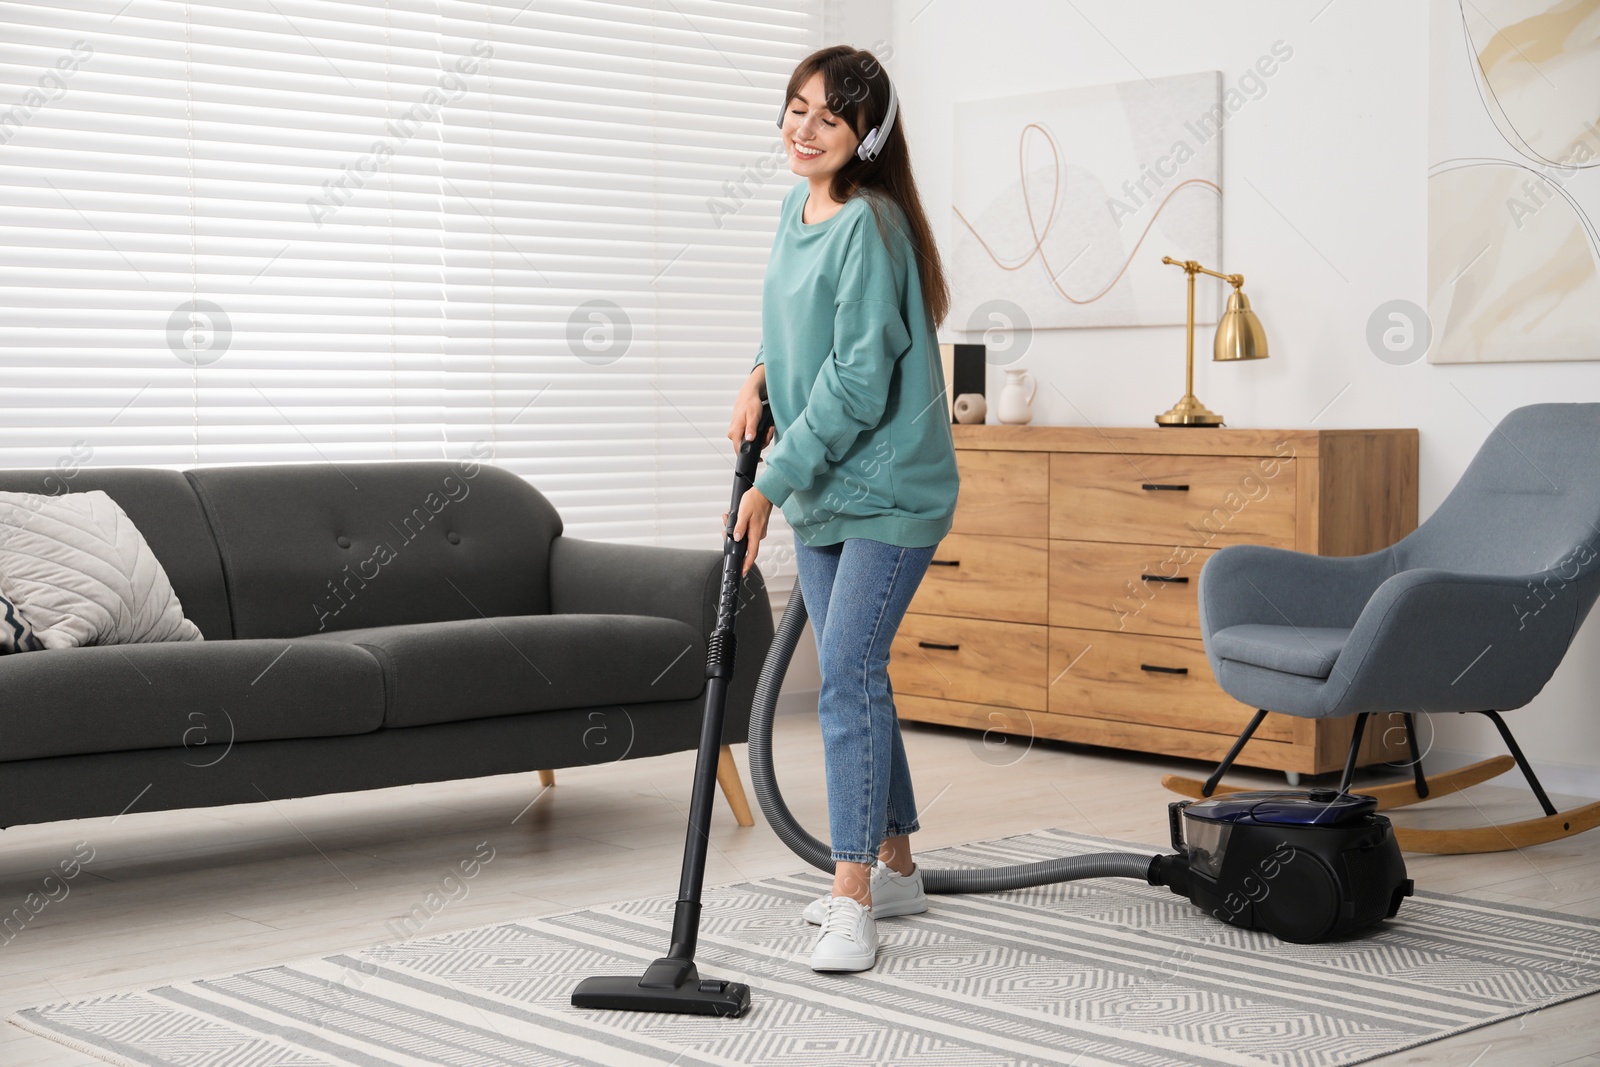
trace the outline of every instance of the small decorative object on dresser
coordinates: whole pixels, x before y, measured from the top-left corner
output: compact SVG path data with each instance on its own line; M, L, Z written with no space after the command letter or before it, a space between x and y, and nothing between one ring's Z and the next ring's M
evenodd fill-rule
M1171 434L1157 427L953 426L962 487L952 529L940 546L891 647L891 679L900 718L1215 761L1221 758L1256 710L1228 697L1213 680L1200 636L1196 592L1200 568L1217 548L1245 542L1329 555L1353 555L1387 547L1417 526L1417 431L1413 429L1286 430L1221 428L1204 434ZM1237 760L1244 765L1312 774L1342 768L1352 729L1349 719L1315 720L1270 713ZM1361 765L1407 756L1403 732L1368 730Z
M1000 396L997 413L1000 423L1018 425L1030 423L1033 415L1031 405L1037 389L1037 382L1024 368L1006 368L1007 379ZM1024 381L1031 383L1025 388Z
M985 397L979 393L963 393L956 397L954 408L955 422L963 424L981 424L986 420L987 408Z

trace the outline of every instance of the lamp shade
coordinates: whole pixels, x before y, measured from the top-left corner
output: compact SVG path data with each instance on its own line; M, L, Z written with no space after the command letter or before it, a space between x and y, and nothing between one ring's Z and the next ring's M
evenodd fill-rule
M1267 358L1269 354L1266 336L1262 325L1250 305L1249 298L1237 287L1230 293L1227 307L1217 327L1214 345L1214 361L1225 361Z

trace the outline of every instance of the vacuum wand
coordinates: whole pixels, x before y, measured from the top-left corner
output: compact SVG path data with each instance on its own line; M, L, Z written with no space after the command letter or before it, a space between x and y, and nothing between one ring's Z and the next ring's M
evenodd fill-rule
M723 560L716 623L708 644L706 696L696 762L679 890L667 955L652 961L641 976L600 976L585 978L573 992L571 1002L576 1007L729 1016L741 1015L751 1006L748 984L701 978L694 961L701 908L701 898L727 693L735 665L735 624L749 537L733 538L743 494L750 488L773 417L763 388L761 417L753 440L742 441L735 459L734 484L723 535Z

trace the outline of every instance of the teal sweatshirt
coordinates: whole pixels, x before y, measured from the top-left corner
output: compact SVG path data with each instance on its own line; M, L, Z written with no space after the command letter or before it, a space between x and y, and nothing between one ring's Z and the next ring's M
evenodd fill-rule
M920 276L903 211L889 197L878 196L887 214L888 245L880 234L867 194L856 194L828 219L808 224L801 220L810 185L803 179L786 194L762 290L762 340L754 365L766 363L766 383L777 435L753 484L782 511L801 543L820 548L856 536L907 548L936 545L951 528L959 485L944 378L932 318L922 299Z

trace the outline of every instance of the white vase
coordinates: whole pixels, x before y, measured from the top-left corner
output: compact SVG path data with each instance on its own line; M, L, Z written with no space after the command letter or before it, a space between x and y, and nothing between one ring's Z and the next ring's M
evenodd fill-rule
M987 410L985 398L981 393L965 393L957 396L953 409L955 421L964 424L980 424L985 421Z
M1028 424L1032 418L1031 404L1037 388L1037 382L1022 368L1005 369L1007 380L1000 394L997 411L998 421L1003 424ZM1025 388L1024 380L1032 384Z

